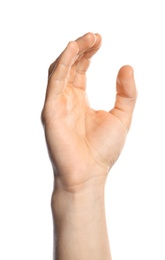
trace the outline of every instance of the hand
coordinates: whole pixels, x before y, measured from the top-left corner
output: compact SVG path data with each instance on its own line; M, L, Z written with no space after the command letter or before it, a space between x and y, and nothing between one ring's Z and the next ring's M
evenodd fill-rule
M117 91L115 105L109 112L103 111L96 111L90 107L85 90L86 90L86 72L90 64L90 59L99 49L101 45L101 36L98 34L88 33L76 40L69 43L66 48L57 59L50 67L45 101L42 113L42 121L44 126L47 145L55 176L58 185L67 190L73 192L78 190L88 183L95 181L104 182L110 169L119 156L123 147L130 126L137 94L133 73L133 69L129 66L125 66L120 69L118 74L116 87ZM104 73L104 71L99 71L96 73Z

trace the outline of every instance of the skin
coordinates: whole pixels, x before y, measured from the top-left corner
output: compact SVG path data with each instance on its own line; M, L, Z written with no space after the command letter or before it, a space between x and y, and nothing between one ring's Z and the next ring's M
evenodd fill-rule
M52 165L55 179L52 197L52 209L54 224L54 259L59 260L86 260L90 259L101 260L110 260L111 256L106 225L104 201L104 188L107 176L111 168L118 158L123 148L131 123L137 95L132 66L123 66L118 73L116 83L116 101L113 108L108 112L102 110L96 111L90 107L86 93L86 72L90 64L91 57L99 50L101 43L101 36L98 34L88 33L74 41L69 42L66 48L56 60L49 68L48 81L44 105L42 112L42 119L48 151Z

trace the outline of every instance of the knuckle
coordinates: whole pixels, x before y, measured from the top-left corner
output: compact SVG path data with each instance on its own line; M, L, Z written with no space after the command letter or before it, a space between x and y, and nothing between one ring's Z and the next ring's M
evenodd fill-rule
M50 76L56 67L59 59L58 57L53 63L51 63L48 69L48 76Z
M41 112L40 117L41 122L43 126L45 125L46 121L46 114L45 107L44 107Z
M42 125L44 125L44 120L43 111L42 109L40 116L40 120Z

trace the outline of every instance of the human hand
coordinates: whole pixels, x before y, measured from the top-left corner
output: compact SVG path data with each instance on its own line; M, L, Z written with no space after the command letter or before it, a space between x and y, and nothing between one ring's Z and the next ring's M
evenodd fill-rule
M49 70L48 82L45 101L42 113L42 121L44 126L46 141L56 180L57 185L68 191L73 192L77 191L89 183L97 181L104 183L108 173L112 166L118 158L122 150L130 126L137 94L133 73L133 69L129 66L125 66L120 69L117 78L116 88L117 92L116 97L116 101L114 107L108 112L102 110L96 111L90 107L85 90L86 90L86 72L90 64L90 60L94 54L98 51L101 45L101 36L98 34L88 33L74 41L70 42L62 53L50 67Z

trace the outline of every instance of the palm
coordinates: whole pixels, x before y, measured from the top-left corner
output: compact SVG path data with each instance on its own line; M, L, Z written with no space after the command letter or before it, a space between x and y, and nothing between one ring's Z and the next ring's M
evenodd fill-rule
M89 106L85 91L86 86L85 73L89 65L89 58L96 52L99 47L100 43L96 41L95 48L90 48L87 52L74 62L66 74L65 79L65 87L63 79L56 78L52 80L53 76L50 77L50 81L48 85L48 98L47 105L45 109L45 130L48 148L53 166L60 176L64 184L68 186L81 184L92 178L106 175L113 164L117 159L121 151L125 141L127 124L130 119L130 115L126 116L126 113L116 107L109 112L101 111L95 111ZM58 83L57 85L58 95L52 96L51 91L51 87L49 91L49 85L54 84L54 82ZM56 68L57 72L59 66L66 68L63 62ZM56 77L59 77L57 73L53 72ZM60 92L58 89L59 81L60 83ZM118 105L121 106L121 98Z

